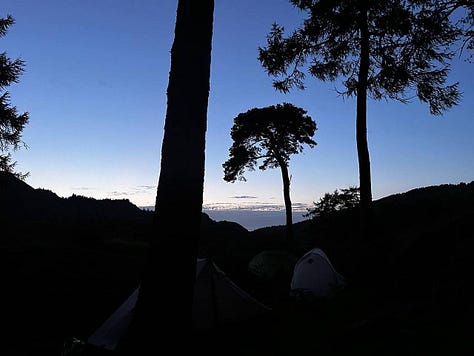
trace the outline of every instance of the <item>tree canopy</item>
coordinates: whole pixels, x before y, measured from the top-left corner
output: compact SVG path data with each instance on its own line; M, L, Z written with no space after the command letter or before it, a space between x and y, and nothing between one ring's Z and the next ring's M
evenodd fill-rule
M338 190L340 189L336 189L333 193L325 193L324 196L319 199L318 202L313 202L314 206L311 208L307 209L308 213L303 216L306 217L312 218L321 217L323 218L328 216L337 211L355 208L359 206L360 200L360 191L358 187L349 187L349 188Z
M29 174L23 174L15 171L16 162L12 162L11 151L19 149L21 145L25 145L21 140L22 132L30 117L27 112L20 114L15 106L11 106L9 92L4 90L13 83L17 83L21 74L24 69L24 61L17 59L13 60L9 58L5 52L0 53L0 171L4 171L12 173L19 178L23 179ZM7 33L9 27L14 24L14 20L10 15L5 18L0 18L0 37L4 37Z
M468 53L468 61L472 63L472 59L474 47L474 0L411 0L411 2L419 6L423 5L427 7L435 8L438 13L443 13L445 17L450 18L453 24L457 29L458 35L461 42L457 48L462 55L466 49Z
M450 16L452 12L447 6L439 6L439 2L431 0L290 0L295 7L308 14L302 26L286 36L284 28L275 23L267 37L267 46L259 49L259 59L268 74L276 78L272 83L278 91L287 92L293 88L304 89L305 71L321 81L334 81L341 78L344 87L340 94L357 97L356 124L356 133L361 201L361 229L368 233L371 218L372 194L369 150L367 139L367 99L393 99L405 103L416 97L428 104L432 114L439 115L445 110L457 104L461 96L457 83L446 84L451 60L456 52L450 48L464 34L460 26L452 21Z
M311 147L317 144L312 138L317 129L316 124L304 109L296 107L287 103L261 108L254 108L234 118L234 124L231 130L231 136L233 143L229 151L229 159L223 164L224 170L224 180L231 182L237 180L245 180L244 173L246 169L254 171L260 158L264 161L257 167L262 170L278 167L282 165L288 165L290 155L302 152L305 143Z
M260 160L262 160L258 168L263 169L280 167L283 183L283 191L286 213L287 239L289 243L292 239L292 211L290 195L290 179L288 171L288 166L290 155L302 152L305 143L311 147L317 144L312 138L317 128L315 123L305 110L288 103L284 103L273 106L252 109L235 117L231 133L233 144L229 150L229 159L223 164L224 170L224 181L233 182L238 179L245 180L244 173L245 169L254 170Z
M431 113L438 114L457 103L459 99L458 84L445 85L450 66L449 61L456 53L448 48L460 35L459 28L450 21L448 9L435 6L433 1L363 0L290 0L294 6L308 14L303 26L284 38L284 27L275 23L267 37L267 47L259 49L259 60L270 75L282 78L274 80L274 88L287 93L292 87L304 90L305 68L316 78L323 81L333 81L342 76L345 89L341 92L347 96L357 95L357 86L362 52L363 32L367 32L369 64L367 79L367 91L373 99L387 98L407 102L416 94L420 100L429 104Z

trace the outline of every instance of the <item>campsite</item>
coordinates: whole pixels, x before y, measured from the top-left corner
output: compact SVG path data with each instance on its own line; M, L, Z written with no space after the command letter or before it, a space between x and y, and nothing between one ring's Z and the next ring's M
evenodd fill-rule
M472 206L474 187L472 182L468 184L431 186L391 196L374 202L377 216L376 240L368 243L352 232L358 218L350 211L343 211L324 221L304 221L294 225L296 241L291 258L281 259L285 233L284 226L275 226L249 232L236 223L212 220L203 213L200 243L200 258L211 258L213 264L208 264L246 296L271 310L199 333L193 344L211 354L256 355L292 355L302 353L331 355L342 354L387 355L414 354L468 354L473 350L469 325L473 316L470 272L473 268L474 212ZM140 283L147 254L147 240L151 230L151 215L124 201L102 201L81 197L59 198L52 192L34 188L2 172L0 206L2 223L1 256L4 285L5 311L2 319L7 326L2 333L1 355L60 355L71 340L86 341L132 294ZM329 298L319 298L309 295L290 295L294 263L316 247L321 249L334 269L344 280L344 287ZM248 267L253 258L265 251L273 251L256 260L265 262ZM105 351L120 355L120 347L115 351ZM286 262L275 263L275 258Z
M0 265L2 273L1 356L140 356L196 353L210 356L363 355L473 355L472 322L473 317L474 223L473 107L474 9L472 0L346 1L251 0L73 1L4 1L0 22ZM285 210L282 225L268 224L251 231L235 221L218 221L205 213L205 206ZM307 210L302 221L293 214Z

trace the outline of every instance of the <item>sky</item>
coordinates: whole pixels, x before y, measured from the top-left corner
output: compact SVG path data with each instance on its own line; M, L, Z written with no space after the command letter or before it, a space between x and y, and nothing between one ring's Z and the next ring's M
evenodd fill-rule
M154 205L160 166L160 156L166 107L166 98L177 1L165 0L16 0L1 2L0 16L12 15L17 22L0 41L0 51L6 51L10 58L21 58L27 64L19 83L9 87L12 103L20 112L29 111L30 121L22 135L28 148L13 153L19 171L31 173L26 182L35 188L48 189L63 197L75 194L97 198L126 199L139 206ZM289 169L291 176L291 195L295 208L303 210L327 192L358 185L357 154L355 140L355 99L338 96L339 83L322 83L308 76L305 91L294 90L288 94L278 93L257 59L259 46L264 46L272 23L277 22L290 31L303 22L304 14L292 7L288 0L218 0L215 5L205 170L204 204L206 208L278 207L283 205L281 174L278 169L248 172L246 182L227 183L223 179L222 165L227 159L231 144L230 131L235 116L252 108L289 102L306 110L316 122L318 129L314 137L317 145L291 157ZM388 101L368 102L368 137L371 159L373 199L425 186L474 181L474 89L474 66L460 58L453 61L450 82L459 81L463 97L461 104L438 117L430 115L428 107L415 99L409 104Z

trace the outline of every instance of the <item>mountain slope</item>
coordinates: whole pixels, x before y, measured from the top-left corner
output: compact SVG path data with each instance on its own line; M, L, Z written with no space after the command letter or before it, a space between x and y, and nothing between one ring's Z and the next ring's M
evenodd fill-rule
M0 172L0 219L4 221L22 221L55 223L62 222L78 222L82 221L93 222L120 221L127 221L145 219L149 218L151 214L140 209L127 200L112 200L108 199L100 200L74 195L67 198L61 198L51 191L43 189L35 189L8 173L4 172Z

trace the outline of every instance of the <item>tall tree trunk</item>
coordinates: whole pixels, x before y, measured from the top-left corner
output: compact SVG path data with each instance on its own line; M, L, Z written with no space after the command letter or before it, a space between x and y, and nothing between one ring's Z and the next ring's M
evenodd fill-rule
M287 164L282 161L279 163L281 170L283 182L283 191L286 213L286 236L288 247L293 240L293 233L292 212L292 208L290 196L290 181Z
M356 136L359 170L360 192L360 222L361 232L365 235L368 233L371 221L372 209L371 175L370 168L370 162L367 138L367 92L369 64L369 36L367 20L367 11L362 9L359 17L360 35L360 58L357 89L356 129Z
M199 239L203 196L205 157L205 139L209 88L214 0L178 0L174 42L171 51L171 67L167 95L167 107L161 155L161 167L158 184L155 209L154 232L151 243L149 262L145 271L137 304L133 345L142 349L149 354L167 349L166 345L172 347L171 353L180 353L186 345L186 341L191 334L192 320L192 307L198 243Z

